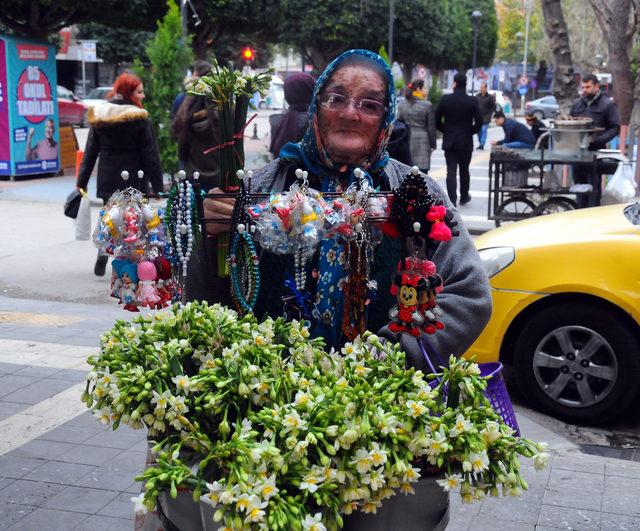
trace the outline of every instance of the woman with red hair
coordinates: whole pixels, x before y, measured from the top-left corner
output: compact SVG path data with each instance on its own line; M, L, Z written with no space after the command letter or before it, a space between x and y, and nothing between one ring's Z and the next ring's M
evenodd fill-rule
M156 194L163 190L161 166L157 144L147 112L141 104L145 96L143 83L138 76L124 72L115 81L107 103L89 108L87 115L91 128L89 132L82 163L77 180L77 188L86 188L98 157L99 161L97 175L97 196L106 202L115 191L132 186L144 192L148 191L150 186ZM104 276L108 257L99 253L94 269L95 275ZM123 181L120 174L124 170L128 171L130 176L129 181ZM141 180L137 175L138 170L144 170L144 175Z

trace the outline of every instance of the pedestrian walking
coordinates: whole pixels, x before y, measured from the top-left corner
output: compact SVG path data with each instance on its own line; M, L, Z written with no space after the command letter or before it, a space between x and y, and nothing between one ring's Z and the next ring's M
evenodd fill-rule
M469 193L470 179L469 167L473 149L473 135L478 133L482 126L482 115L476 98L466 94L467 76L458 72L454 77L454 89L452 94L444 95L436 111L435 119L437 129L443 132L443 138L442 147L445 153L445 158L447 166L447 192L452 203L457 206L457 173L459 168L460 180L460 204L465 205L472 199Z
M480 91L476 95L482 116L482 126L478 134L478 139L479 143L478 150L483 150L486 142L488 128L492 118L493 113L496 111L496 101L495 96L489 93L487 89L487 82L482 82L480 86Z
M411 82L407 87L404 100L398 105L398 119L405 122L411 131L410 142L411 157L414 165L418 166L422 172L428 173L430 166L431 153L436 147L436 132L434 111L431 103L427 99L428 93L424 81L420 79Z
M219 164L220 151L216 150L204 155L204 151L220 143L218 119L217 110L207 103L207 98L203 96L187 95L180 106L176 115L171 124L171 132L178 145L178 156L184 170L190 177L196 171L200 173L200 182L203 189L208 191L220 185ZM207 74L210 70L210 64L201 60L200 65L199 77Z
M308 126L308 109L311 102L315 80L310 74L300 72L289 75L284 81L284 96L289 108L286 113L270 115L269 119L271 130L271 138L269 150L273 157L277 158L282 147L289 142L297 142L301 140Z
M83 158L76 184L77 188L86 189L96 162L99 156L97 176L97 196L106 202L115 191L131 186L145 192L151 187L156 194L163 191L162 172L157 144L147 112L141 104L145 96L143 84L139 77L132 74L124 73L117 78L106 103L89 109L87 115L90 127ZM94 273L98 276L104 276L108 257L99 253L94 268ZM129 171L130 179L125 181L120 177L123 170ZM137 175L138 170L143 170L144 174L141 180Z
M504 132L504 139L497 141L491 141L491 145L501 145L508 148L517 149L533 149L535 145L536 140L533 133L528 127L514 119L506 118L504 112L500 111L495 111L494 116L496 125L502 127Z
M582 96L574 102L570 111L570 116L586 116L592 118L594 126L603 129L588 145L588 150L593 152L606 147L607 143L615 138L620 133L620 119L617 107L613 100L601 92L597 77L592 74L582 77ZM593 204L589 205L589 198L587 194L577 194L578 209L590 206L599 206L602 194L601 181L601 174L593 184L595 188L593 198ZM583 184L590 183L593 174L589 167L575 165L573 169L573 177L575 183Z

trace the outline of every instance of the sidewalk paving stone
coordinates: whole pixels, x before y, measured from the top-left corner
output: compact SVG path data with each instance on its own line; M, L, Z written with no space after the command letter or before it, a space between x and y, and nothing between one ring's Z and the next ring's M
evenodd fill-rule
M117 518L123 518L129 520L133 520L134 516L134 506L130 499L134 496L130 493L126 492L119 495L96 513L99 515Z
M56 461L49 461L22 478L28 480L39 481L67 485L71 485L97 468L96 466L73 463L68 463Z
M7 455L45 459L55 459L73 447L74 445L70 443L50 441L35 439L8 453Z
M22 478L48 461L45 459L12 455L7 454L0 457L0 477L18 479Z
M74 446L64 453L57 457L57 461L82 464L99 466L108 462L121 452L121 450L117 449L85 445L81 444Z
M0 399L0 421L12 416L17 413L26 409L31 406L29 404L10 402Z
M26 531L64 529L71 529L76 525L86 520L86 515L79 513L73 513L66 511L38 508L23 519L19 521L14 525L8 528L8 531Z
M74 528L74 531L127 531L133 528L133 521L119 518L113 518L105 516L93 515Z
M64 485L58 484L35 481L31 481L19 479L14 482L0 491L0 500L11 503L35 506L40 506L46 501L54 497L66 488Z
M582 509L568 510L565 508L542 505L537 523L538 527L543 526L557 527L563 529L576 529L582 531L599 531L601 523L601 513L598 511L591 511Z
M45 440L58 442L81 443L103 431L97 426L93 428L89 427L73 426L62 425L42 435L38 440Z
M74 486L63 487L56 496L52 497L46 502L45 506L49 508L89 514L94 514L101 509L119 494L111 490L97 488L93 488Z
M0 529L7 529L13 524L22 520L36 509L37 507L20 504L16 504L0 501Z

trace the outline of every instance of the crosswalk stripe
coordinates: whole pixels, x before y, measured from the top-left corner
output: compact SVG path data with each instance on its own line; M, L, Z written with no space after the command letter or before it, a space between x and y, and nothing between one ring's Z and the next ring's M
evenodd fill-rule
M85 387L84 383L74 385L63 391L20 412L15 414L0 422L0 432L2 436L0 440L0 456L29 442L34 439L80 415L87 410L86 405L81 400L81 394Z
M90 366L86 362L87 357L97 353L97 349L89 347L30 341L6 339L1 339L0 344L0 362L4 363L21 364L33 366L67 369L89 370Z

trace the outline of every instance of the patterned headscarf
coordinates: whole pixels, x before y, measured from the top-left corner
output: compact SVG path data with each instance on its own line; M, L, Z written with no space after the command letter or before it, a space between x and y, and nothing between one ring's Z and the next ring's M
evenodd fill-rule
M296 161L311 173L320 176L334 175L348 171L349 181L353 181L353 172L355 168L333 161L325 149L319 133L317 107L317 101L319 95L334 73L347 58L354 56L362 56L377 64L385 75L388 95L388 109L381 128L376 147L369 158L360 167L367 172L384 168L389 158L386 149L396 115L396 96L393 76L387 63L378 55L367 50L359 49L353 49L345 52L332 61L323 72L316 82L309 111L309 126L301 142L297 143L288 143L280 150L280 159Z

